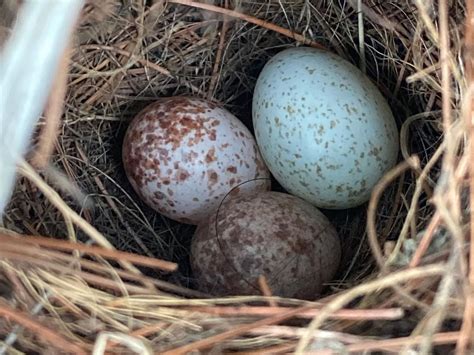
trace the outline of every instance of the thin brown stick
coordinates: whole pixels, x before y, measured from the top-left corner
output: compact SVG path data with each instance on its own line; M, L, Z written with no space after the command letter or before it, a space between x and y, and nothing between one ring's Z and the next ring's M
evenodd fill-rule
M428 248L432 240L434 233L440 222L441 218L439 213L435 213L430 222L411 260L409 264L410 268L416 267L420 263L421 259Z
M367 217L367 231L368 239L374 258L381 269L384 270L385 266L383 252L378 240L376 228L376 219L377 205L386 187L401 174L412 166L419 164L417 159L414 155L411 160L406 160L398 165L386 174L384 176L374 188L371 197L368 208Z
M7 243L5 248L0 251L0 257L21 262L26 262L44 268L49 268L62 273L67 273L75 275L81 272L85 272L85 280L89 280L93 283L100 286L106 286L115 291L120 290L116 287L117 280L111 280L111 268L88 260L80 259L76 259L72 256L61 252L56 252L33 247L33 249L25 245L20 251L15 245L13 250L9 250ZM133 285L133 292L137 293L158 294L167 295L154 289L146 286L150 282L147 277L137 275L121 270L114 269L114 273L119 276L123 273L136 276L128 278L133 281L139 281L144 284L144 288ZM78 264L85 269L94 271L98 276L80 269L78 270L73 267ZM97 276L99 278L87 278L87 275ZM64 265L60 261L68 262L68 265ZM105 280L103 284L99 283L101 279ZM106 275L99 275L101 271ZM127 282L122 282L127 286ZM55 262L50 262L52 260Z
M467 353L466 349L469 347L469 343L471 343L471 350L474 350L474 3L471 1L466 1L465 37L464 41L465 47L465 53L464 57L467 87L465 100L464 117L469 141L467 149L467 153L470 158L469 177L469 189L470 193L469 197L470 203L470 246L468 287L460 336L456 348L456 353L460 355Z
M202 9L222 14L231 17L240 19L256 25L281 34L304 44L315 48L326 49L324 46L290 30L286 29L274 24L239 12L208 4L187 0L168 0L169 3L179 4Z
M368 340L359 344L351 344L346 347L346 350L350 353L355 353L375 351L391 352L400 351L403 347L417 345L423 340L423 336L416 336L399 338L378 340ZM459 337L459 332L447 332L445 333L438 333L433 336L433 344L439 345L446 344L454 344ZM315 351L310 354L314 355L336 355L337 353L332 350L326 349L325 350Z
M100 175L95 175L93 178L99 190L104 196L105 200L118 218L120 222L124 225L127 230L132 237L137 243L145 254L150 257L153 257L153 255L140 238L137 237L130 228L124 219L120 211L115 202L111 197L107 190L106 190L105 186L99 176ZM84 162L88 165L90 164L89 160L84 152L76 141L76 149L79 155Z
M263 295L267 297L272 297L272 292L265 276L264 275L260 275L258 279L258 281L259 287ZM268 302L270 306L275 307L277 306L277 304L275 300L271 298L270 298Z
M311 334L319 328L331 314L339 310L351 301L359 297L385 288L392 287L398 284L412 280L423 278L427 278L430 276L439 276L444 274L445 270L444 266L440 264L435 264L426 266L394 272L382 278L370 281L343 292L337 296L320 310L320 314L316 317L313 320L307 328L307 332L301 339L298 345L296 353L301 354L306 348L311 338Z
M0 257L13 261L27 263L30 265L35 265L43 269L48 269L55 272L55 275L66 273L77 276L92 285L108 289L115 292L119 292L123 293L125 289L128 293L135 294L155 294L157 293L145 288L123 282L123 283L118 282L115 280L87 272L74 269L67 266L52 262L46 261L41 258L25 255L18 252L6 251L2 250L0 253Z
M268 317L285 313L290 308L286 307L270 307L248 306L234 307L222 306L203 307L197 306L195 307L186 307L187 310L206 313L221 316L264 316ZM359 320L394 320L402 318L404 314L403 309L399 308L391 308L389 309L342 309L335 312L330 315L330 319ZM298 318L311 319L319 315L321 306L317 309L312 308L298 313L294 315Z
M451 75L449 66L450 60L449 28L448 9L447 0L439 0L439 13L440 53L441 75L442 101L442 106L443 128L444 132L448 134L451 124Z
M251 351L245 351L226 353L224 354L233 355L263 355L270 354L274 355L279 354L286 354L291 353L294 349L296 345L296 342L290 342L282 344L264 348L259 350Z
M82 49L100 49L105 50L114 51L122 55L128 56L144 66L154 70L162 74L171 78L175 78L175 76L167 69L163 67L144 58L138 56L128 51L112 46L91 44L81 46ZM189 83L185 81L184 84L195 92L203 96L206 95L200 89ZM106 74L113 74L117 72L124 70L122 69L118 69L109 73L105 72L98 73L102 76ZM78 64L74 65L87 72L93 72L93 70L83 67Z
M362 351L378 350L383 351L396 351L407 345L414 345L418 344L423 340L423 336L419 336L390 339L363 342L362 344L352 344L347 347L347 351L355 353ZM438 333L433 336L433 344L439 345L444 344L450 344L455 343L459 336L459 332L449 332L445 333Z
M48 162L48 161L54 150L56 140L59 133L59 128L64 105L64 100L66 93L68 70L70 55L69 46L65 51L60 61L55 80L44 112L45 120L45 124L42 128L37 147L32 158L32 165L38 168L44 168Z
M172 292L176 295L181 295L189 297L202 298L207 298L208 295L194 290L183 287L164 281L142 275L138 275L134 273L114 267L113 272L122 278L127 280L141 282L145 287L149 284L156 286L161 290ZM97 262L83 259L79 259L76 261L80 263L81 267L92 271L110 276L111 274L111 267L101 264ZM35 255L43 254L49 258L54 258L65 262L69 262L74 259L71 255L49 250L34 248ZM22 248L22 252L26 249ZM113 302L110 303L112 306ZM1 256L2 251L0 251Z
M156 333L160 331L168 325L166 322L156 322L158 323L151 324L147 326L137 329L129 333L130 336L139 337L139 336L144 337Z
M260 320L253 323L239 326L224 332L180 347L163 352L162 355L176 355L185 354L192 351L207 349L213 346L213 345L246 333L251 330L262 326L276 324L293 317L297 314L309 308L307 307L301 307Z
M218 81L219 75L219 70L221 63L223 55L225 44L225 40L228 27L228 23L227 16L224 16L221 29L218 50L217 48L216 56L214 64L210 82L207 97L208 101L213 98L215 89ZM225 7L228 8L228 0L225 0Z
M135 337L145 337L152 334L156 333L160 331L168 325L167 323L163 322L157 322L159 323L151 324L149 325L135 330L129 333L128 336ZM106 345L106 350L110 351L114 348L119 345L119 343L112 340Z
M61 351L67 349L76 354L86 354L86 351L81 346L66 339L59 335L57 331L52 330L44 325L33 319L25 313L12 308L3 302L0 301L0 316L16 323L31 331L37 335L37 339L41 340L53 346Z
M130 253L93 246L87 246L82 244L69 242L60 240L33 236L14 237L1 233L0 234L0 240L3 249L6 245L7 242L21 249L21 246L26 243L31 244L37 244L41 246L47 247L60 250L72 251L77 250L89 254L94 254L99 255L105 258L116 260L127 261L135 264L159 269L170 272L177 270L177 264L159 259L155 259Z
M288 326L282 325L272 325L258 328L249 331L249 334L260 336L269 336L288 339L295 338L299 338L305 333L305 329L301 327ZM321 330L313 333L313 339L317 340L321 339L322 340L326 339L338 341L345 344L355 344L367 341L364 337L335 331L327 330Z

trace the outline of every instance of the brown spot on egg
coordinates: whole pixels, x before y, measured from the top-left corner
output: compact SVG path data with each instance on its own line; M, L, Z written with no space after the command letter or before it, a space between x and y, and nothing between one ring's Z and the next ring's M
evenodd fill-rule
M178 179L180 182L184 182L186 179L190 177L190 173L189 173L185 170L184 169L180 169L178 172Z
M209 138L211 141L215 141L216 139L216 130L212 130L212 132L211 130L209 134Z
M218 182L218 177L219 179L217 172L213 171L215 170L211 170L209 171L208 172L209 185L211 186L214 185Z
M240 189L241 188L238 187L234 188L231 190L229 195L234 197L240 194Z
M229 172L234 174L237 173L237 167L233 166L229 166L226 170Z
M205 157L205 160L208 164L216 160L217 159L215 153L215 148L213 147L211 148L210 148Z

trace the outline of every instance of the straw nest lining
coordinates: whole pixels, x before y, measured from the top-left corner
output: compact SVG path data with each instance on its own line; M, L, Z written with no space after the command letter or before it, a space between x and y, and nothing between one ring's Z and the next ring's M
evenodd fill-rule
M358 1L304 1L226 2L210 5L174 0L144 5L140 2L88 2L71 48L66 102L59 128L53 137L40 138L54 119L47 116L39 122L37 143L31 150L31 160L41 175L28 165L21 166L15 193L4 219L5 231L1 237L0 314L10 320L0 322L0 332L11 335L2 340L23 351L42 351L46 345L53 350L68 343L76 352L94 350L100 353L107 342L109 352L127 349L159 352L176 349L180 352L213 348L217 351L293 351L309 345L322 351L396 350L419 344L424 352L435 344L456 344L466 348L466 319L470 309L466 297L468 206L467 184L468 150L459 151L466 137L466 87L469 82L462 59L465 9L463 0L450 2L448 23L450 43L448 60L443 61L443 22L436 7L429 7L423 2L397 2L363 1L358 12ZM250 127L250 107L253 86L260 69L272 55L299 42L326 47L366 70L388 99L401 130L402 164L383 180L369 207L368 230L365 234L367 205L355 210L327 213L344 239L345 259L338 278L328 289L328 296L317 303L254 297L212 299L186 288L193 285L187 262L187 247L194 228L174 223L151 211L138 200L125 178L120 161L121 140L128 121L155 97L190 94L219 101ZM106 244L107 239L116 249L178 262L180 272L168 273L174 266L151 261L143 257L101 252L86 246L73 253L70 244L38 239L19 248L11 232ZM44 156L38 155L57 133L57 142L50 164L44 165ZM454 80L445 87L442 78L443 64ZM144 277L135 267L147 266ZM389 257L391 250L401 247L394 257ZM448 106L442 101L449 92Z

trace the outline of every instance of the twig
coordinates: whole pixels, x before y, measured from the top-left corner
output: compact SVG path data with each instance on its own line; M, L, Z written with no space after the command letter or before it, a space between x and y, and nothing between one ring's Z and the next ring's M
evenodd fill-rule
M435 230L439 226L441 219L439 213L436 212L432 218L428 226L425 231L423 236L409 264L410 268L415 267L420 264L421 259L428 248L434 235Z
M125 227L127 231L133 238L137 243L144 253L150 257L153 257L153 254L151 252L139 237L136 236L131 229L124 219L118 208L116 204L106 189L105 186L99 176L100 175L95 175L93 178L100 192L103 194L106 201L110 207L115 213L119 220ZM76 141L76 149L85 164L90 165L89 160L84 152Z
M269 347L258 350L252 351L247 351L235 352L227 353L230 355L265 355L270 354L274 355L281 354L286 354L291 353L294 349L296 345L296 342L288 342L286 343Z
M411 337L406 337L390 339L376 340L367 340L359 344L352 344L347 346L346 349L349 353L353 353L381 351L391 352L400 350L403 346L416 345L422 341L423 337L421 336L413 336ZM433 336L433 344L439 345L444 344L452 344L456 342L460 335L459 332L448 332L444 333L438 333ZM312 355L336 355L332 350L323 350L312 352Z
M144 66L154 70L166 76L171 78L176 79L176 76L172 74L169 70L159 65L148 60L123 49L117 48L113 46L91 44L81 46L81 48L86 49L100 49L105 50L114 51L121 55L130 56L130 59L133 59ZM95 74L102 77L104 76L111 75L124 71L124 68L121 68L109 71L101 72L96 72L96 69L92 70L77 63L72 64L79 69L84 71L90 75ZM192 90L197 93L204 96L205 94L197 87L191 84L186 81L182 82ZM134 62L129 62L128 66L134 65Z
M271 307L247 306L235 307L223 306L201 307L187 307L185 308L191 311L202 312L219 316L270 316L282 314L291 308L285 307ZM329 315L329 319L360 320L393 320L400 319L405 314L401 308L391 308L389 309L341 309ZM294 316L298 318L311 319L318 316L321 312L321 307L314 309L309 309L296 314Z
M266 326L251 330L249 333L256 335L264 335L276 337L289 338L298 338L302 336L305 332L304 328L299 327L283 326L276 325L272 326ZM344 343L349 344L353 344L367 341L361 336L357 336L350 334L333 331L321 330L313 333L313 338L317 339L317 340L321 339L334 340Z
M64 99L66 94L67 80L70 51L68 46L59 63L58 69L56 74L56 78L53 84L44 114L45 118L45 124L42 129L37 147L32 158L32 165L38 168L44 168L54 150L55 143L59 132L59 128L64 105Z
M214 93L219 76L219 70L224 51L226 34L227 33L228 23L227 16L224 16L221 30L220 34L219 45L217 51L210 82L207 97L208 101L212 99L214 95ZM228 6L228 0L226 0L225 5L226 9Z
M456 276L457 275L456 268L458 260L461 256L460 251L454 244L448 263L445 263L443 276L437 290L431 309L425 317L426 322L423 331L423 338L422 338L419 350L419 354L424 355L428 355L432 353L433 337L440 328L447 312L448 304L455 286Z
M61 240L31 236L25 236L20 238L14 237L0 233L0 241L2 244L2 248L6 247L7 243L9 243L17 248L26 243L31 244L37 244L41 246L49 247L54 249L70 251L78 250L84 253L100 255L100 256L118 261L121 260L131 262L135 264L156 268L170 272L177 270L177 264L175 263L147 257L135 254L92 246L88 246L78 243L73 243Z
M73 343L69 340L67 340L60 336L57 331L54 331L42 324L32 319L27 315L22 312L13 309L3 302L0 301L0 316L4 317L28 329L37 335L37 339L43 340L62 351L66 349L77 354L86 354L86 351L82 347L77 344Z
M439 0L439 24L440 46L441 81L442 95L442 106L443 128L446 135L448 133L451 125L451 78L449 64L450 55L449 32L448 5L446 0Z
M258 281L259 287L263 295L267 297L271 297L272 295L272 293L269 285L268 284L266 277L264 275L260 275L258 279ZM269 305L275 307L277 306L277 304L275 300L271 298L269 300Z
M471 1L466 1L466 8L465 33L465 53L464 57L467 87L464 100L464 117L468 135L469 143L466 149L469 159L470 164L469 173L470 184L469 188L470 222L470 248L468 285L466 295L466 299L463 320L460 337L457 343L456 353L460 355L465 354L470 342L472 351L474 348L474 3Z
M37 173L27 162L23 161L19 163L19 171L26 177L31 180L63 215L66 220L69 219L79 227L94 241L105 248L112 250L114 250L113 246L98 230L88 223L78 214L69 207L62 199L57 192L50 187ZM135 267L126 261L118 260L119 263L125 268L133 272L140 274L140 271Z
M231 17L240 19L275 32L279 33L303 44L308 45L315 48L326 49L324 46L290 30L286 29L274 24L254 17L249 15L243 14L239 12L208 4L187 0L168 0L169 3L179 4L202 9L222 14Z
M368 239L374 258L381 269L384 270L385 264L382 250L378 241L376 227L376 214L378 202L380 199L386 187L403 172L413 166L417 166L419 163L417 156L413 156L411 160L407 160L401 163L383 176L379 183L374 187L368 208L367 217L367 231Z
M151 278L143 275L139 275L123 270L114 268L113 272L121 277L133 281L137 281L143 283L145 287L151 284L159 288L160 290L168 292L173 292L175 297L178 295L189 297L201 298L205 298L209 297L208 295L195 290L186 288L178 285L155 278ZM93 271L100 271L107 272L108 267L97 263L82 259L80 261L81 266L89 269Z
M446 268L441 263L408 270L404 270L392 273L382 278L362 284L346 291L337 296L324 307L320 310L320 314L316 317L314 319L307 328L307 332L301 339L297 348L296 353L301 354L304 352L311 338L311 334L319 328L329 316L332 313L340 309L345 305L356 298L375 291L379 291L384 288L391 287L400 283L419 278L440 275L444 274Z
M252 323L239 326L224 332L180 347L163 352L162 355L176 355L185 354L192 351L207 349L215 344L246 333L253 329L268 325L276 324L293 317L297 314L309 308L307 307L301 307L276 315Z
M110 278L104 277L84 271L80 271L63 265L43 260L42 258L34 257L11 251L6 251L2 250L0 253L1 257L12 261L23 262L30 264L35 265L44 269L48 269L54 272L55 274L64 272L78 276L81 279L90 284L118 292L125 290L129 293L138 294L157 294L151 290L135 285L117 281Z
M170 283L162 280L132 273L128 271L104 265L97 262L84 259L77 260L81 267L95 272L100 274L111 275L112 272L124 279L140 282L145 286L151 284L167 292L172 292L176 295L181 295L189 297L202 298L209 297L206 294ZM37 249L33 249L36 255L43 254L49 258L57 259L66 262L71 261L72 257L68 254L49 250L43 250L35 248ZM21 252L26 251L23 247ZM113 302L110 303L112 306ZM0 251L1 256L2 251Z
M390 20L387 17L383 16L375 11L370 7L358 0L350 0L349 2L351 6L355 9L357 9L358 15L361 13L371 21L377 24L391 32L393 31L403 35L407 38L410 38L410 34L399 24Z
M411 224L414 225L413 229L417 229L416 228L415 218L419 199L429 173L444 151L445 145L443 141L436 151L422 170L420 168L418 163L412 167L414 171L418 176L416 183L415 190L412 197L410 206L395 246L390 255L387 259L387 263L390 264L395 258L400 251L405 240L406 236ZM429 192L425 188L425 191L429 197Z
M364 22L364 13L362 10L362 0L357 0L357 4L358 24L358 39L359 43L360 69L365 75L366 73L366 66L365 45Z

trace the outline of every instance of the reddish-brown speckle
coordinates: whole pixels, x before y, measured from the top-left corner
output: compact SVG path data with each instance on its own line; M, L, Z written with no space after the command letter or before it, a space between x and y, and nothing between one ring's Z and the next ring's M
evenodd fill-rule
M186 181L191 175L189 172L183 169L178 169L177 172L177 181L182 182Z
M217 183L218 181L218 175L215 171L211 170L208 172L209 183L211 186Z
M216 139L216 130L212 130L209 134L209 138L211 141L215 141Z
M226 170L229 172L234 174L237 173L237 167L233 166L229 166Z
M234 188L233 188L230 193L231 194L229 195L234 197L239 195L240 193L240 188L238 187Z
M205 157L205 159L206 163L210 163L216 160L217 159L215 153L215 148L213 147L211 148L210 148Z

